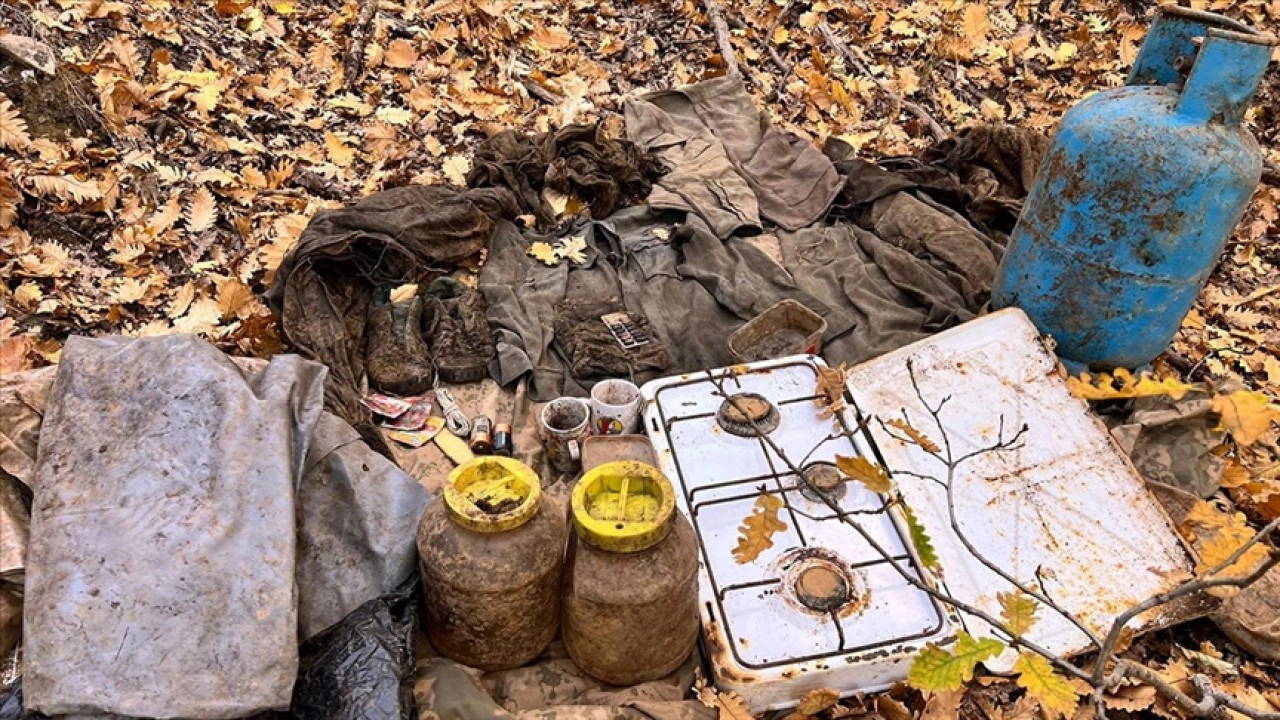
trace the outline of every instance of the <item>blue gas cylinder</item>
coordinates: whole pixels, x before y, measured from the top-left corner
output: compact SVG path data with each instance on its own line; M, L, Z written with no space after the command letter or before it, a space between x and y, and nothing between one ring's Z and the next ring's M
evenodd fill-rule
M1098 92L1077 104L1063 116L1012 235L993 287L993 307L1022 307L1042 332L1055 338L1058 355L1070 364L1101 369L1142 367L1166 349L1205 282L1259 181L1263 162L1257 142L1240 125L1268 64L1276 38L1219 15L1173 6L1162 6L1140 50L1125 87Z

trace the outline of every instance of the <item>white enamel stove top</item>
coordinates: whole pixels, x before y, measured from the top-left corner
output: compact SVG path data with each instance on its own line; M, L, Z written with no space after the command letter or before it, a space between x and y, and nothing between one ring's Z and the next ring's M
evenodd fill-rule
M645 428L657 450L660 465L679 492L679 506L693 522L703 551L699 575L703 639L719 687L741 694L754 711L789 707L808 690L824 687L877 691L905 678L913 654L928 642L942 643L953 637L954 619L927 594L911 585L855 530L790 471L786 463L750 427L721 416L726 393L744 400L756 393L774 407L759 422L776 445L807 473L832 472L836 454L874 457L866 434L828 439L836 427L856 428L858 419L852 405L837 417L822 419L814 401L820 357L798 356L653 381L642 388L646 403ZM885 498L848 481L827 495L843 512L918 578L921 568L907 537L906 524L896 508L885 510ZM740 528L763 491L785 502L778 516L788 527L772 536L773 545L749 563L738 563L733 554Z

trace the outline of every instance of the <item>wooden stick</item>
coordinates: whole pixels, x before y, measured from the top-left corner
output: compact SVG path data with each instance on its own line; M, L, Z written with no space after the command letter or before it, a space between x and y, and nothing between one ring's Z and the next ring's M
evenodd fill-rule
M772 40L774 34L781 23L785 19L790 15L796 0L789 0L779 13L765 35L764 41L768 52L774 62L783 73L783 79L779 84L784 83L786 78L792 73L793 67L785 62L777 51Z
M880 79L872 74L868 66L855 55L850 48L837 38L827 23L823 21L818 27L828 45L843 57L860 72L872 80L894 102L914 115L926 124L935 141L939 142L946 139L950 134L922 107L906 99Z
M521 83L531 95L551 105L558 105L564 102L565 98L561 97L530 78L522 78Z
M1280 166L1273 163L1264 162L1261 178L1261 183L1270 185L1274 187L1280 187Z
M345 87L351 88L362 71L364 50L371 33L369 31L381 0L364 0L364 4L361 9L352 30L351 41L344 64L345 80Z
M703 0L703 4L713 29L720 52L725 62L727 73L732 75L742 76L731 42L729 29L722 10L716 0Z

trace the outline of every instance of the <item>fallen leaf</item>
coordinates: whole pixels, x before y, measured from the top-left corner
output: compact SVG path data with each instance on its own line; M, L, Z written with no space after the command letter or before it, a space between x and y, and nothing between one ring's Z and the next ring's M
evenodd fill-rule
M455 154L445 160L442 166L442 172L451 183L457 186L466 187L466 177L471 168L470 161L467 156L460 154Z
M1159 380L1147 372L1135 378L1128 370L1116 369L1113 374L1099 373L1096 377L1088 373L1081 374L1079 378L1068 377L1066 381L1069 390L1078 397L1088 400L1126 399L1131 398L1166 395L1178 401L1188 393L1199 388L1171 378Z
M1150 707L1154 703L1156 696L1156 691L1154 687L1149 685L1139 685L1135 686L1122 686L1104 694L1103 699L1106 706L1110 709L1132 712L1142 711Z
M1033 598L1020 592L1010 591L997 593L997 599L1001 605L1001 619L1004 625L1016 636L1021 636L1030 630L1035 624L1038 619L1036 615L1040 604Z
M907 522L910 538L922 565L927 568L937 568L940 562L935 549L923 526L909 507L903 504L902 509Z
M69 176L39 175L33 175L26 178L35 193L41 196L50 196L63 200L71 200L77 203L85 203L101 199L101 190L95 182L85 181Z
M1280 419L1280 410L1273 406L1268 396L1260 392L1241 390L1225 395L1215 395L1212 400L1214 412L1218 413L1220 420L1220 429L1225 430L1240 444L1244 446L1254 445L1268 430L1272 422Z
M531 244L527 250L527 254L542 263L549 266L554 266L560 264L561 259L558 253L553 246L545 242L538 241Z
M15 150L22 150L32 143L26 122L18 113L7 96L0 92L0 148L7 148Z
M332 162L340 167L347 167L352 164L356 156L356 151L352 146L348 145L345 139L334 132L326 131L324 135L324 143L325 151Z
M784 504L782 498L762 492L757 498L751 515L745 518L739 529L739 536L736 546L731 550L737 564L753 562L766 550L773 546L772 536L777 532L786 530L788 526L777 517Z
M204 231L213 225L217 218L217 208L214 196L206 187L200 186L192 196L188 206L185 218L188 231L195 233Z
M206 297L193 302L187 313L173 322L174 329L181 333L196 334L208 333L218 326L222 314L217 302L211 298Z
M223 320L228 320L238 315L240 311L254 301L255 297L251 289L238 279L233 277L225 279L218 283L216 296L219 309Z
M722 692L709 684L697 689L697 696L700 702L706 707L717 710L719 720L754 720L753 715L741 697L731 692Z
M825 687L812 690L801 697L796 706L793 714L802 717L812 717L836 705L840 698L840 692L834 689Z
M571 237L563 239L557 244L555 249L558 257L569 260L575 264L580 265L584 265L587 260L585 253L587 248L586 243L585 236L580 235L576 235Z
M893 488L893 484L889 474L884 468L871 462L865 456L849 457L837 455L836 460L837 467L841 473L862 484L869 490L876 493L889 493Z
M1209 576L1212 570L1227 560L1257 534L1249 525L1243 513L1228 514L1222 511L1212 502L1202 500L1192 507L1183 522L1184 529L1189 528L1200 541L1199 550L1200 557L1195 570L1196 574L1202 577ZM1237 561L1218 574L1224 577L1245 577L1268 559L1269 554L1264 544L1258 543L1250 546ZM1222 597L1232 594L1235 588L1210 588L1207 592Z
M971 679L978 663L997 656L1004 650L1004 644L993 638L975 639L965 632L959 630L954 648L954 652L934 644L929 644L917 653L908 672L908 684L918 690L939 692L959 689Z
M829 418L842 411L846 406L844 395L846 391L847 373L846 367L843 363L837 367L818 366L816 395L814 403L822 407L820 415L823 419Z
M885 421L886 425L897 429L906 435L913 443L917 445L926 452L933 453L937 453L941 452L941 448L926 436L904 420L895 419Z
M963 689L929 693L923 710L920 716L920 720L953 720L959 717L959 705L965 694Z
M1012 669L1013 673L1018 673L1017 684L1027 690L1028 694L1039 702L1043 709L1061 715L1069 716L1075 709L1078 703L1078 694L1074 686L1064 677L1057 673L1047 659L1040 655L1029 651L1022 651Z
M417 62L419 57L417 49L411 41L404 39L395 39L389 43L383 56L383 62L387 67L399 69L411 68Z

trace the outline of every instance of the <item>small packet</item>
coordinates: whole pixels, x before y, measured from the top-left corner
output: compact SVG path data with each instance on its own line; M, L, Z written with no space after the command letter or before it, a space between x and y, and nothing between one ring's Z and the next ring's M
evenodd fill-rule
M413 405L397 417L381 424L382 427L393 430L416 431L423 429L431 415L433 403L429 400L419 399Z
M385 433L387 437L397 442L413 448L421 447L431 441L445 426L445 420L440 417L429 417L422 429L409 431L403 430L391 430Z
M401 398L378 393L374 393L362 398L361 403L378 415L391 419L398 418L403 415L416 403L420 401L421 397Z

